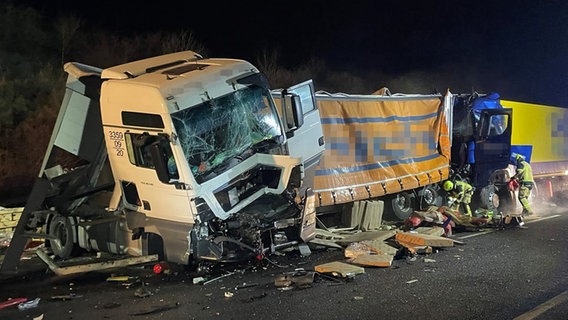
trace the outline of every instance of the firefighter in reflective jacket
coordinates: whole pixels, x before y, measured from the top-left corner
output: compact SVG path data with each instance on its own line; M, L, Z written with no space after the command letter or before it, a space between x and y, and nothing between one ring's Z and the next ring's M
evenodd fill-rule
M529 215L533 214L530 204L528 199L534 184L532 169L529 163L525 159L522 155L516 154L515 158L516 162L516 174L511 178L517 181L519 185L518 198L523 208L522 215Z
M448 192L451 197L456 200L450 204L450 208L454 210L458 210L461 204L465 214L471 217L472 215L471 209L469 205L471 202L472 196L474 191L474 187L464 181L458 181L446 180L443 184L443 189Z

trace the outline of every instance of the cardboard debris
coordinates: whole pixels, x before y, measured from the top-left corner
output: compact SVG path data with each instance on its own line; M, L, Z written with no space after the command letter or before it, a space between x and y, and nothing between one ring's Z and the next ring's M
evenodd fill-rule
M361 201L357 201L343 207L342 216L342 223L347 226L365 231L374 230L378 229L381 225L384 208L384 202L379 200L363 200Z
M316 237L308 242L311 244L323 246L340 249L344 248L343 247L335 242L335 241L325 239L321 239Z
M364 273L364 267L357 266L342 262L338 261L333 261L335 262L331 262L315 266L314 269L316 272L330 274L337 276L346 277L352 277L358 274Z
M348 244L353 242L357 242L367 240L384 240L388 239L392 237L397 233L393 230L384 231L379 229L379 231L375 231L361 232L351 235L346 236L341 239L336 241L337 243L342 244Z
M344 252L344 256L347 258L354 258L361 255L370 254L371 252L370 248L366 245L359 242L349 244L345 249Z
M382 241L378 240L366 240L368 241L356 242L351 243L344 249L344 256L347 258L354 258L362 255L375 254L386 255L390 255L394 256L398 253L398 249L390 246Z
M332 232L332 231L316 228L316 238L326 239L333 240L343 239L346 236L336 233Z
M361 255L354 258L348 260L348 262L359 265L367 266L380 267L391 267L394 256L390 255L380 254L364 254L366 255Z
M462 215L457 211L453 210L447 206L443 206L438 209L441 213L450 217L451 217L453 222L457 225L459 225L465 227L471 227L475 228L476 226L475 225L471 223L472 217L466 215Z
M395 255L398 253L398 249L391 246L381 240L368 240L366 241L362 241L362 243L368 246L373 253L380 254Z
M424 234L404 232L397 232L395 238L396 240L414 245L421 246L444 247L453 247L455 242L451 239L443 237Z
M436 236L443 236L445 231L444 228L435 226L433 227L419 227L415 229L416 233L433 235Z
M397 243L398 243L409 251L412 255L419 254L429 254L433 252L432 247L428 246L420 246L416 245L403 241L398 240Z

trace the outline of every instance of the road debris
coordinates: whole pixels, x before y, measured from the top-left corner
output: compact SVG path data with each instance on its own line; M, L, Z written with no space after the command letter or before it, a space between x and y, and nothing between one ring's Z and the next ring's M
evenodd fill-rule
M156 274L162 274L160 273L169 274L171 271L168 263L164 262L158 262L160 263L156 263L153 267L153 273Z
M276 287L290 287L295 284L297 288L302 289L307 288L312 286L314 279L315 272L311 271L307 271L302 269L303 270L297 270L293 272L281 274L276 277L274 283Z
M21 297L22 298L12 298L0 303L0 310L11 306L26 302L29 299L25 298Z
M136 280L136 277L124 276L111 276L106 279L107 282L124 282L129 281Z
M83 297L82 295L78 295L74 293L70 293L72 294L62 295L57 295L51 296L51 300L61 300L63 301L70 300L78 298L82 298Z
M194 285L195 284L200 284L204 283L207 279L204 277L195 277L192 280Z
M62 266L64 265L58 265L54 259L50 256L50 252L46 248L36 250L36 253L45 264L58 276L82 273L93 271L99 271L123 267L150 262L158 260L158 256L157 254L145 256L126 257L122 257L119 259L112 259L101 261L97 258L92 259L97 262L84 263L83 259L77 259L77 261L81 261L81 263L76 265ZM73 259L68 259L67 262L71 263Z
M155 306L150 310L135 313L129 314L132 316L139 316L148 315L165 312L166 311L178 308L180 305L179 301L171 304L160 306Z
M113 309L121 306L121 304L117 302L108 302L110 303L106 303L102 305L103 309Z
M244 273L244 270L238 270L236 271L230 272L226 274L220 276L203 282L203 285L207 285L208 284L216 281L233 275L237 273Z
M21 312L22 311L30 309L35 308L38 306L41 299L38 297L33 300L25 302L18 304L18 308Z
M267 294L266 293L262 293L262 294L249 297L249 298L244 299L240 300L245 303L248 303L253 302L257 300L261 299L267 296Z
M152 292L147 289L143 286L143 287L136 289L134 293L134 296L140 298L144 298L148 297L152 295Z
M362 267L353 265L339 261L332 262L321 264L314 267L314 270L319 273L328 274L345 278L349 277L353 277L356 275L364 273L364 268Z

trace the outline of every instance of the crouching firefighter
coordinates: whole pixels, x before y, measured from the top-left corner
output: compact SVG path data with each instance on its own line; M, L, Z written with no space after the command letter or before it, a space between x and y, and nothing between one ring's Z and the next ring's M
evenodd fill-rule
M449 196L455 199L449 206L452 210L459 210L460 206L461 205L466 215L471 217L472 215L471 209L469 204L471 203L472 196L474 192L474 187L464 181L458 181L446 180L443 184L443 189L448 192Z
M516 180L519 186L518 199L521 204L523 208L522 215L532 215L533 213L528 199L531 193L534 183L533 175L531 166L525 159L522 155L516 153L515 157L516 165L516 174L510 179Z

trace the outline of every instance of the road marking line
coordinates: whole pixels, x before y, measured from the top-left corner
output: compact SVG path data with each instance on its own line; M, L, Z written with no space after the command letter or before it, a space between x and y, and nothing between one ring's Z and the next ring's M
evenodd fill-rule
M474 237L490 233L497 231L499 229L489 229L489 230L472 234L460 237L457 238L461 240ZM550 216L544 217L529 221L525 221L525 224L546 220L553 218L559 217L562 215L554 215Z
M568 300L568 291L565 291L560 294L549 300L543 303L531 310L513 319L514 320L529 320L534 319L541 315L547 311L560 304L567 300Z
M461 240L474 237L490 233L494 232L498 229L491 229L486 231L480 232L479 232L465 236L464 236L457 238Z

